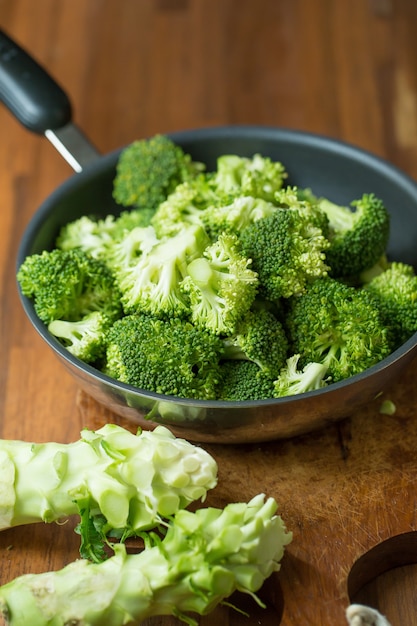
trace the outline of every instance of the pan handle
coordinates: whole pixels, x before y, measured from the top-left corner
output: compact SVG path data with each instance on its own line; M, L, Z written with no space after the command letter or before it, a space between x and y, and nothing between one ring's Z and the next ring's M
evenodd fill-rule
M75 171L79 172L89 163L98 159L100 154L71 120L72 116L72 110L70 100L64 91L37 61L0 29L0 99L20 123L32 132L45 135Z

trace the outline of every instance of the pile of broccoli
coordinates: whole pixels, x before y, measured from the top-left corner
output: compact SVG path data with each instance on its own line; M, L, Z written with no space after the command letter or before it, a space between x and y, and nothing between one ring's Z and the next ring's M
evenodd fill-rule
M282 397L318 389L361 372L385 358L417 331L417 277L412 266L389 260L386 253L390 227L389 215L382 201L371 192L353 200L350 206L340 206L325 198L316 197L311 190L289 186L284 165L258 153L250 157L226 154L218 158L216 171L209 171L164 135L134 142L121 152L114 183L114 197L121 213L103 218L85 216L62 227L53 250L27 257L17 273L21 292L32 299L39 318L73 355L97 368L109 376L136 387L161 394L203 400L242 401Z

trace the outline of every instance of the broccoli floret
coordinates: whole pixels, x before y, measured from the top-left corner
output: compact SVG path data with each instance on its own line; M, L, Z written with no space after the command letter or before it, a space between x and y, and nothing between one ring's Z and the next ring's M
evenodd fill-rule
M316 228L320 229L325 237L328 238L329 234L329 220L327 214L323 211L314 197L310 197L300 192L298 187L291 187L289 186L276 193L275 201L278 207L288 209L293 209L305 212L310 224Z
M237 324L250 308L256 296L258 283L257 275L250 267L250 260L241 253L239 241L235 235L223 233L217 241L207 247L202 256L192 261L187 268L187 274L182 283L182 290L189 298L189 306L193 323L200 327L218 335L234 333Z
M388 242L390 227L390 221L388 212L382 201L373 194L364 194L361 198L352 202L350 207L337 205L326 199L320 200L319 206L327 214L329 221L329 237L331 244L326 254L328 263L331 269L331 275L336 278L343 277L356 276L375 265L385 252Z
M153 213L144 209L138 210L133 209L129 211L124 211L117 217L113 215L109 215L102 219L96 219L91 216L84 216L65 225L61 230L56 241L56 247L63 250L68 250L79 248L94 257L107 261L107 256L112 253L114 245L118 242L123 240L133 229L140 227L148 227Z
M328 368L327 363L321 363L309 362L301 369L298 368L300 357L299 353L288 357L285 367L283 367L274 383L274 389L273 393L274 397L282 397L299 394L323 388L329 384L330 380L327 376Z
M284 328L280 321L269 311L265 309L261 309L254 311L249 311L237 326L235 334L224 339L225 351L224 355L226 359L241 360L253 361L263 372L272 378L276 378L284 365L286 361L288 350L288 342Z
M114 236L117 240L124 236L125 233L129 232L136 227L145 227L150 226L155 210L151 208L143 208L141 209L134 209L122 211L116 219Z
M96 258L102 257L107 249L113 242L113 238L115 219L114 215L110 215L105 218L98 220L91 216L83 216L78 219L71 222L62 227L56 241L56 247L62 250L70 250L79 248L90 255Z
M157 135L151 138L135 141L122 151L118 160L113 190L113 195L116 202L123 206L132 206L138 209L143 208L147 210L155 209L175 188L179 184L198 175L205 168L202 164L196 162L177 145L167 137L163 135Z
M328 365L328 373L334 382L340 381L365 370L388 356L392 350L392 338L379 310L375 299L370 292L352 287L330 277L325 277L313 281L302 295L292 298L288 302L288 310L286 320L286 326L290 344L290 349L293 354L300 354L300 368L304 367L311 361Z
M165 321L144 314L126 316L116 321L108 333L107 356L105 370L108 375L121 381L149 391L172 396L200 399L215 399L220 377L220 359L222 352L222 341L213 334L197 328L190 323L179 318L171 318Z
M410 338L413 333L417 332L417 276L413 267L407 264L399 262L391 262L385 270L377 275L366 284L364 288L370 291L376 298L386 324L392 328L396 346L400 345Z
M318 198L313 192L311 188L303 188L297 187L296 189L297 195L300 201L306 201L313 204L317 204L318 202Z
M240 236L244 254L253 260L253 269L258 273L260 286L259 292L262 297L273 301L302 293L310 281L327 274L326 253L329 243L318 223L322 220L319 209L312 205L304 205L298 208L277 208L271 216L260 219L244 229Z
M287 175L284 167L281 162L274 161L270 158L256 153L253 157L244 157L233 155L222 155L217 160L217 169L212 182L218 194L224 195L239 196L245 195L263 199L269 202L274 202L275 193L282 188L285 179Z
M224 360L221 364L221 382L218 393L218 399L226 401L238 401L261 400L273 398L274 394L274 380L260 369L254 361L240 360Z
M23 295L33 299L35 311L40 319L47 324L56 319L64 319L70 321L77 321L94 311L98 311L106 315L111 321L117 319L122 313L120 295L114 276L108 267L101 261L92 257L79 249L67 250L56 249L28 256L18 270L17 278Z
M115 241L108 251L105 260L108 265L117 276L122 276L125 271L135 265L143 254L149 253L160 241L157 237L155 231L152 226L143 227L137 226L125 234L119 241Z
M141 247L143 251L134 263L124 267L120 266L115 270L122 297L122 302L125 313L145 312L161 316L169 316L174 315L181 316L189 314L189 307L188 298L181 286L182 282L188 273L187 266L195 258L201 255L208 243L208 238L203 228L190 226L173 236L159 240L149 249L144 250L143 245L146 245L146 237ZM120 247L126 247L124 241Z
M213 240L217 238L222 232L227 232L239 235L245 227L262 218L271 215L276 210L276 206L268 201L250 196L238 196L232 200L229 204L212 204L202 211L199 216L202 223Z
M106 334L110 327L111 323L108 317L97 311L94 311L78 321L69 321L60 319L54 320L48 324L48 328L49 332L60 340L70 353L87 363L93 363L104 356L106 344Z
M198 225L203 225L202 217L204 213L204 209L215 199L204 175L203 174L191 181L187 181L178 185L175 189L158 207L151 221L151 223L157 233L158 237L171 236L176 234L186 226L191 224Z

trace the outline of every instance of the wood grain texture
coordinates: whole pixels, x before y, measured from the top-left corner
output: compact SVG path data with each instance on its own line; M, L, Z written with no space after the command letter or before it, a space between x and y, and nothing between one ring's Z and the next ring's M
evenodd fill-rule
M366 598L369 604L377 604L376 589L368 585L391 569L411 563L417 563L416 502L416 459L417 424L415 413L417 390L413 384L417 374L417 363L410 368L401 384L395 385L373 403L350 418L320 431L286 441L236 446L204 445L219 462L219 484L208 496L207 503L223 507L227 502L245 500L262 491L277 498L281 514L294 536L284 558L281 572L272 579L264 591L268 609L250 620L248 624L269 624L269 619L280 617L279 625L292 626L310 624L328 626L343 623L344 613L351 597ZM131 424L109 412L82 393L79 397L79 406L84 426L95 429L111 419L128 428L133 428ZM380 414L381 403L387 397L398 406L394 417ZM395 616L392 605L385 611ZM403 600L399 598L399 604L404 612ZM394 582L399 575L398 571L393 574ZM235 603L240 607L241 597Z
M75 119L103 154L142 136L188 128L249 123L288 127L326 134L355 144L386 158L417 179L417 2L409 0L148 0L0 0L0 25L45 65L71 96ZM220 484L209 500L220 503L264 491L276 496L288 526L294 531L294 541L286 554L281 572L268 581L262 593L269 607L264 611L243 597L236 600L250 612L248 619L224 607L200 621L201 625L328 626L344 623L343 611L348 601L348 575L357 558L394 535L411 532L408 551L413 556L413 534L416 529L416 367L391 389L399 409L394 417L381 416L376 405L329 429L293 441L237 448L209 447L220 463ZM30 326L20 306L15 281L15 260L19 240L27 223L43 199L73 173L46 141L27 132L0 106L0 354L0 437L70 442L78 437L81 426L113 418L82 394ZM0 536L0 584L24 572L59 568L77 557L78 539L70 530L69 526L39 526L3 532ZM417 573L411 564L380 576L357 595L381 607L394 626L417 623L413 594ZM364 578L377 577L382 560L392 567L402 565L385 556L366 564ZM175 618L154 618L148 626L175 626Z

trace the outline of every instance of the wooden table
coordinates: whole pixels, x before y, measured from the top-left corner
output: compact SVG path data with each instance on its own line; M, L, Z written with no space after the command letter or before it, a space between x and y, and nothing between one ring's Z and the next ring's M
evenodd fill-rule
M36 56L71 94L75 119L103 154L140 137L186 128L227 124L266 124L317 132L348 141L388 159L417 179L417 4L411 0L178 0L0 0L0 25ZM251 613L248 619L223 607L201 620L201 624L237 625L330 626L344 623L344 610L350 600L366 601L385 613L394 626L417 623L417 607L414 590L417 578L416 519L417 367L414 363L404 377L388 391L399 407L394 417L380 416L378 402L327 430L291 441L239 447L207 446L219 462L220 484L208 501L218 503L252 496L260 490L275 496L294 539L286 554L281 572L267 582L262 594L269 607L264 611L240 597L237 602ZM25 226L41 201L73 173L47 141L24 130L4 108L0 108L0 282L1 298L0 437L65 443L77 439L82 425L94 426L114 418L84 395L31 328L21 308L15 284L15 260L18 243ZM78 537L70 531L73 521L64 527L37 525L3 532L0 536L0 584L24 573L58 569L78 556ZM174 626L178 621L169 617L146 621L149 626Z

